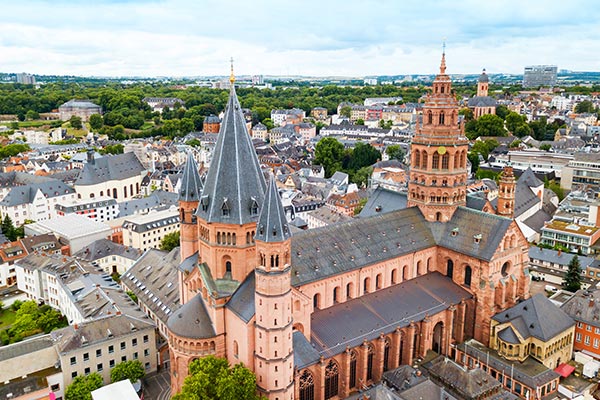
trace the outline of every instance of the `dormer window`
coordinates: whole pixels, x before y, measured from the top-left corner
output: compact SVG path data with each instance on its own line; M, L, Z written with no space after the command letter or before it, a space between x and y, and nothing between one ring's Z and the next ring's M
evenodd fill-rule
M200 202L202 211L207 211L208 209L209 201L209 197L208 195L204 195L203 197L202 195Z
M480 242L482 238L482 234L477 234L473 236L474 240L474 241L476 244L480 243Z
M258 203L254 197L251 197L250 211L251 215L258 215L259 211L259 207Z
M229 202L227 198L224 198L221 208L223 218L224 217L229 217L230 215L231 208Z

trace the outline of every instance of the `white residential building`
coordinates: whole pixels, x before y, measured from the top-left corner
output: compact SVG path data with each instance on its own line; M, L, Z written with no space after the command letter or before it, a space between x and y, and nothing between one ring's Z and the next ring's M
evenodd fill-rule
M57 215L62 216L72 214L79 214L95 221L102 222L108 221L117 218L119 214L119 208L116 200L107 196L90 199L72 199L64 202L60 201L55 206Z
M152 211L147 214L142 214L132 215L126 218L123 224L123 245L130 246L145 251L153 248L158 249L164 236L170 233L179 232L179 212L174 206L168 209L160 211Z

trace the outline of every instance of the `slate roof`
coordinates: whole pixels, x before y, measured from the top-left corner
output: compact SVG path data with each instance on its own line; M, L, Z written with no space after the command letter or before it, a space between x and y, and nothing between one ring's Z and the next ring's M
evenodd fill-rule
M427 379L421 383L400 393L398 397L402 400L421 400L425 399L432 400L459 400L450 394L442 387Z
M144 197L140 199L131 199L131 200L119 203L119 217L129 216L142 211L157 208L163 206L167 207L173 205L177 205L178 197L179 197L177 193L168 192L160 190L156 190L147 197Z
M508 326L502 330L498 333L498 337L503 341L509 343L516 344L520 344L520 340L511 326Z
M295 331L293 334L293 342L294 360L294 364L295 368L301 369L314 364L320 360L320 356L313 346L300 331Z
M300 233L292 237L292 285L297 286L314 281L320 280L327 276L339 274L390 259L435 245L434 238L423 216L417 206L407 209L362 219L353 219L349 221L310 230Z
M31 253L37 251L60 252L62 246L59 241L53 233L47 233L38 235L23 237L20 241L27 251L27 253Z
M123 314L119 315L113 314L114 315L79 324L75 330L74 325L50 332L55 343L57 350L60 354L67 354L72 351L76 351L85 346L94 346L103 342L116 340L120 337L128 335L134 330L139 331L147 329L154 329L154 324L152 320L147 317L137 318L133 318Z
M191 272L196 266L199 258L199 254L200 253L196 252L195 253L191 255L181 262L178 268L182 271L185 272Z
M100 109L100 106L88 100L73 99L63 103L60 107L59 105L59 110L62 108L73 108L94 109Z
M0 346L0 362L45 349L53 346L53 342L50 335L45 335L39 336L9 345Z
M255 239L269 243L282 242L290 238L291 234L283 208L278 190L276 184L276 178L272 176L269 183L265 199L261 209L257 225L257 229Z
M531 168L532 167L528 167L520 176L517 181L517 184L521 183L529 187L536 187L543 186L543 182L535 176L535 174Z
M428 379L421 374L417 374L417 369L416 369L409 365L402 365L397 368L393 370L387 371L383 373L383 379L387 384L387 385L392 387L399 391L402 391L414 386Z
M505 359L498 355L498 353L484 346L471 338L469 341L458 344L457 348L471 356L477 359L486 360L490 367L498 371L511 371L514 379L530 387L535 388L549 383L559 377L560 375L552 370L547 368L541 363L529 356L524 362L512 362Z
M478 82L483 83L489 82L489 78L484 69L478 80Z
M519 216L536 205L541 202L540 198L534 194L529 185L519 179L517 182L515 190L515 208L514 213L515 217Z
M255 304L254 300L255 288L255 272L253 270L235 291L230 299L227 303L227 307L231 310L246 323L249 323L255 314Z
M170 331L179 336L187 338L199 339L208 338L216 336L215 330L203 300L201 294L199 293L173 313L170 316L167 322L167 325Z
M463 207L458 207L453 215L451 220L446 223L434 222L429 222L436 244L441 246L458 252L467 255L487 261L491 260L498 247L512 220L507 218L470 209ZM478 241L475 239L481 235Z
M487 96L474 96L468 100L468 107L495 107L497 106L497 102L494 98Z
M409 325L411 321L420 321L428 315L434 315L465 299L472 298L471 294L448 278L437 272L432 272L394 286L374 292L322 310L316 310L311 316L311 340L319 354L327 358L345 351L347 346L352 347L358 346L365 340L369 341L377 338L381 334L391 333L398 327L404 327ZM355 323L360 320L360 324Z
M545 296L539 293L530 298L508 309L493 316L494 320L500 323L511 322L514 328L518 330L520 335L525 339L533 336L543 341L549 340L574 325L573 319Z
M93 242L73 255L75 257L83 258L84 260L91 261L97 260L106 257L116 255L132 260L136 260L140 257L141 253L139 250L134 248L125 246L111 241L107 239L100 239Z
M78 185L94 185L106 182L112 180L121 180L140 175L146 170L137 157L133 152L129 152L121 154L101 157L85 164L75 184Z
M203 187L202 183L196 162L191 151L187 156L187 160L184 167L183 172L182 182L179 194L179 200L184 201L199 201L201 196Z
M76 191L69 186L58 180L50 179L43 182L27 184L22 186L16 186L11 188L9 193L0 201L0 205L10 207L33 202L33 201L38 190L42 192L46 198L51 198L68 194L72 194Z
M254 202L260 205L263 203L266 186L256 153L252 144L235 90L234 85L232 85L228 101L215 148L213 157L204 185L201 201L197 213L199 217L210 223L214 222L244 224L257 221L258 215L253 215L251 211Z
M359 218L363 218L395 211L407 208L407 194L405 193L389 190L379 186L369 196L367 202L359 214Z
M587 290L589 291L580 290L560 307L565 312L572 318L577 321L581 321L596 327L600 327L600 290Z
M575 255L571 253L567 252L559 252L555 250L549 249L545 249L535 246L529 248L528 252L530 260L539 260L560 265L567 266ZM584 270L596 260L592 257L578 255L578 257L582 270Z
M160 321L166 324L168 319L179 306L180 302L178 286L177 268L179 261L179 247L176 247L169 253L155 249L148 249L121 277L122 283L137 296L140 302L153 311L153 312Z

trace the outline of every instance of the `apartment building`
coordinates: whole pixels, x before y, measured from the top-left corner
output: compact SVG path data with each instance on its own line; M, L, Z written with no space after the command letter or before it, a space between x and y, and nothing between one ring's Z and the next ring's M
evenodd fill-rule
M122 232L124 245L133 247L139 249L143 252L151 248L159 248L162 240L167 234L179 231L179 211L174 207L160 211L153 211L146 214L131 215L124 220Z

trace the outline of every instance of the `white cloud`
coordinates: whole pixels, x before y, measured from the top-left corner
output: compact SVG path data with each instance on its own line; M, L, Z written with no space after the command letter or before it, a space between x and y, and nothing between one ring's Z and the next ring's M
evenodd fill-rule
M447 37L448 71L452 73L478 72L484 66L491 72L521 73L524 65L548 63L575 70L600 70L600 63L593 53L600 43L599 11L592 1L540 2L423 1L417 2L339 0L294 2L261 0L242 2L174 0L156 1L28 1L27 8L18 1L3 5L0 36L1 71L24 71L41 74L178 76L227 74L229 56L235 57L238 74L364 75L377 74L434 73L438 68L442 37Z

